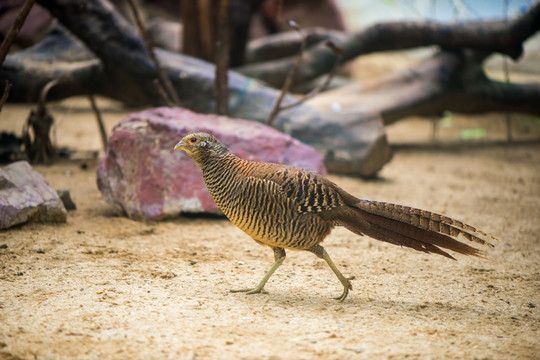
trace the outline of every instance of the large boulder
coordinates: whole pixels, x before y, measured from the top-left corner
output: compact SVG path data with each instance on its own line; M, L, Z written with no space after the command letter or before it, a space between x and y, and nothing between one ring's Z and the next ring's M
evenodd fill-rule
M110 137L106 153L97 171L97 182L104 199L114 207L116 211L135 219L151 219L156 220L174 217L181 213L221 213L204 185L201 172L196 163L182 151L173 151L174 145L183 137L193 132L206 132L214 135L235 154L244 159L285 164L300 167L324 174L323 156L311 147L272 128L256 122L213 115L198 114L182 108L157 108L132 114L116 125Z
M24 161L19 161L0 168L0 229L5 229L9 227L31 221L42 222L66 222L67 216L66 210L56 191L52 189L41 175L32 168L28 162Z

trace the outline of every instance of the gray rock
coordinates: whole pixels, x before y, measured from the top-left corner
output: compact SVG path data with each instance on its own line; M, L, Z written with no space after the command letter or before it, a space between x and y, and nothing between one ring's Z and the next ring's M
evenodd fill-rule
M181 213L196 213L200 212L221 213L205 187L200 170L194 161L181 151L173 151L174 145L183 137L193 132L207 132L213 134L235 154L245 159L286 164L307 169L324 174L323 156L311 147L272 128L256 122L229 118L220 116L199 114L180 108L158 108L132 114L123 120L113 129L106 153L100 164L97 173L98 186L105 200L114 206L116 211L136 219L162 219L174 217Z
M33 221L38 222L66 222L67 217L67 213L62 202L55 191L50 187L42 176L32 168L28 162L24 161L19 161L0 168L0 229L5 229L20 224Z
M57 190L57 193L65 207L68 211L72 210L76 210L76 205L73 201L71 197L70 192L69 190L62 189L58 189L60 190Z

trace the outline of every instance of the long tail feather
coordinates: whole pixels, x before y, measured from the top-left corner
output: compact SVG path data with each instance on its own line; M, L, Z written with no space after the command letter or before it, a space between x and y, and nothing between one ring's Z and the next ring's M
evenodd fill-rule
M482 245L493 246L487 239L497 239L471 226L448 217L427 211L388 203L360 200L360 206L349 208L338 217L338 224L344 226L354 233L361 235L365 234L379 240L428 253L435 253L453 259L451 255L441 249L450 250L462 254L485 258L485 252L460 241L456 239L460 235L468 240Z
M421 229L454 237L461 235L470 241L487 246L495 246L489 241L497 241L498 239L472 226L446 216L428 211L395 204L375 201L361 200L354 206L368 213L377 215L388 219L392 219L402 223L408 224Z
M376 223L383 223L380 221L372 222L364 220L365 214L362 214L360 210L355 210L353 214L349 214L340 218L338 224L359 235L367 235L376 239L396 245L408 247L426 253L436 253L455 260L451 255L432 244L428 242L420 241L410 236L408 236L396 231L387 224L381 226ZM371 216L375 216L377 215L366 214ZM362 221L358 221L359 217Z

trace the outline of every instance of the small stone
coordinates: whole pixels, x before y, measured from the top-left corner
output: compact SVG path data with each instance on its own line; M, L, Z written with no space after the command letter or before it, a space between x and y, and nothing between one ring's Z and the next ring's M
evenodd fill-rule
M40 248L36 250L36 253L40 254L44 254L46 252L42 249Z
M76 210L76 205L71 198L69 190L65 190L61 189L57 191L57 195L58 194L67 211L73 210Z
M48 185L43 176L34 170L27 161L18 161L4 167L0 168L0 229L5 229L20 224L28 222L66 222L67 218L66 210L57 193Z
M160 274L160 278L165 279L171 279L177 276L174 272L168 271Z

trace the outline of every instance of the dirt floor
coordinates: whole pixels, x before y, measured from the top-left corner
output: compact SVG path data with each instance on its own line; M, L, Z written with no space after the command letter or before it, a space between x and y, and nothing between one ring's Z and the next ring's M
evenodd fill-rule
M143 223L116 216L97 190L95 172L99 161L84 155L49 166L35 166L55 189L69 189L78 209L69 213L67 224L28 224L0 233L0 358L9 359L355 359L538 359L540 355L539 309L540 301L540 144L529 140L539 136L530 120L518 121L514 134L524 144L492 144L505 138L504 119L482 118L460 118L438 129L438 141L447 145L430 145L431 123L418 120L406 121L389 128L390 141L417 145L398 147L393 160L384 168L379 179L371 181L333 175L329 177L358 197L394 202L432 210L466 221L500 238L494 249L488 251L490 260L462 257L455 262L436 255L426 255L356 235L338 228L325 241L326 248L345 275L355 275L354 289L343 304L331 298L341 294L342 287L325 263L309 253L289 252L285 263L269 281L265 295L230 294L229 289L256 284L274 260L271 250L259 246L224 218L181 217L173 221ZM83 150L98 150L100 146L95 123L83 100L55 106L57 144ZM1 113L2 128L19 133L29 107L8 104ZM471 142L459 141L460 134L469 134L455 125L462 123L471 128L488 128L488 138ZM103 105L108 130L125 114Z

